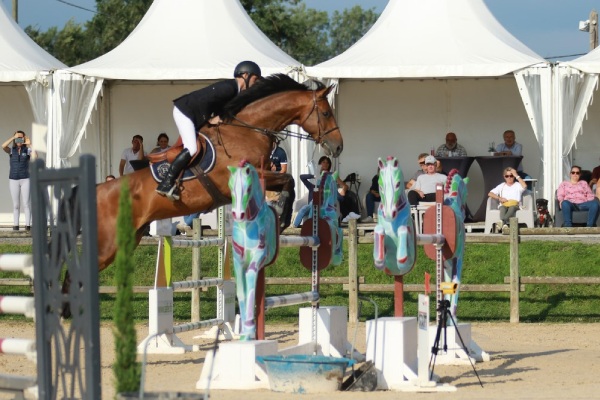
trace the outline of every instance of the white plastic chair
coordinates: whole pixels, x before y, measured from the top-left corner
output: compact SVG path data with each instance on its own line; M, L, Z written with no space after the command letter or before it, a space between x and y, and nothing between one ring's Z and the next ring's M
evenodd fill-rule
M528 228L534 228L534 207L533 196L529 190L525 190L522 195L522 207L517 211L516 216L520 223L526 224ZM498 200L488 197L486 211L485 226L484 233L488 234L491 233L493 227L500 219L500 212L498 208L499 204Z

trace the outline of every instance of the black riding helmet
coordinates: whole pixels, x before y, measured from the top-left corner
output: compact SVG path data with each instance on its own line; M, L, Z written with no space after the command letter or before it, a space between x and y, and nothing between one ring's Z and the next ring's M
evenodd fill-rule
M244 79L245 81L246 88L250 87L249 86L249 81L252 75L255 75L260 78L261 76L261 70L259 66L255 62L251 61L241 61L236 67L234 71L234 78L241 77L245 72L249 75Z
M238 77L244 74L244 73L248 73L249 76L254 75L261 77L261 70L259 66L255 62L251 61L241 61L235 68L234 73L234 77Z

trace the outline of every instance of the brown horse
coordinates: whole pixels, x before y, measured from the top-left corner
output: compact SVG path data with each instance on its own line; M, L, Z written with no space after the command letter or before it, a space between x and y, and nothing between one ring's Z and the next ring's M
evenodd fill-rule
M331 156L338 157L343 149L343 140L326 96L333 88L318 84L314 91L281 73L262 79L247 90L242 92L227 105L223 114L226 122L220 125L205 127L201 130L215 145L216 163L208 176L218 191L230 201L231 197L228 186L229 172L227 166L236 166L243 158L260 170L262 162L268 162L275 136L291 124L299 125ZM182 182L181 199L173 202L155 192L157 183L152 177L150 169L146 168L127 175L132 199L133 224L137 232L137 243L142 238L144 227L151 221L185 215L200 211L209 211L222 205L212 197L197 179ZM116 253L116 225L121 178L97 185L98 242L99 270L105 269L113 260ZM293 181L290 175L264 171L267 190L280 190Z

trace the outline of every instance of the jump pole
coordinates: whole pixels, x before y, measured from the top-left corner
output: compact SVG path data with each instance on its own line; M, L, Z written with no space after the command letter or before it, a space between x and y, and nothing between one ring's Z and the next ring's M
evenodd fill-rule
M173 247L191 247L195 249L210 246L218 246L223 250L227 242L224 233L224 218L219 218L219 238L184 240L173 240L171 236L171 219L157 221L157 233L160 235L154 288L149 291L149 329L148 336L138 346L138 354L143 352L159 354L180 354L188 351L199 350L198 346L186 345L177 337L177 333L218 326L223 328L224 336L231 338L233 330L231 326L235 320L235 282L223 279L223 267L219 266L219 277L206 279L177 282L172 282L172 269L171 256ZM173 294L174 290L191 289L199 294L200 288L217 286L217 317L203 321L197 320L187 323L174 325L173 318ZM225 259L221 256L219 262ZM198 298L195 303L200 303Z

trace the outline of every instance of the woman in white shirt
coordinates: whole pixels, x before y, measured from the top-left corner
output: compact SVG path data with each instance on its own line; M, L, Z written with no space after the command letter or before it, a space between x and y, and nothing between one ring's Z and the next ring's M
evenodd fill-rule
M497 186L488 193L488 196L499 201L499 206L502 230L503 229L508 226L508 222L510 218L515 216L519 208L522 201L522 194L527 186L525 181L519 176L517 171L513 167L504 168L504 182Z

